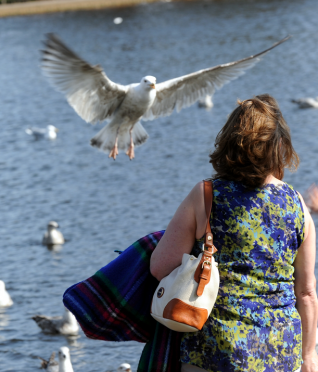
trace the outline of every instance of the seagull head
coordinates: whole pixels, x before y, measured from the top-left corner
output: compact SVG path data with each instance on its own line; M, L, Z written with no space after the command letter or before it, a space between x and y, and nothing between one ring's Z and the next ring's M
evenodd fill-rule
M146 76L142 78L140 83L144 88L148 90L155 89L156 87L156 78L152 76Z
M60 365L65 363L66 361L70 361L70 352L68 347L61 347L59 350L59 357Z
M52 125L48 125L47 127L48 131L49 131L57 133L59 130L59 129Z
M131 368L130 364L126 363L121 364L118 368L117 371L118 372L132 372L131 369Z
M54 221L50 221L48 224L48 229L54 229L59 227L58 223Z

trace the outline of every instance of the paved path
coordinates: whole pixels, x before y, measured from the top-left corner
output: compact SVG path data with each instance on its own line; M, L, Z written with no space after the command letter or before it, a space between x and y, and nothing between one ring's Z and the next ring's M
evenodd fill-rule
M4 17L20 15L24 15L45 13L66 11L83 10L87 10L107 8L123 7L128 6L134 5L142 3L149 3L154 2L159 0L40 0L38 1L33 1L22 3L4 4L0 5L0 17Z

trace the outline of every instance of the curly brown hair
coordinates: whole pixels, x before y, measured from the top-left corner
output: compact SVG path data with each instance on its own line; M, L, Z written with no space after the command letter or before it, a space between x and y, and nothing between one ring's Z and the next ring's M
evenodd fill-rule
M286 167L292 171L296 170L299 164L299 158L292 145L289 127L285 121L275 99L267 94L263 94L244 101L238 101L238 107L232 112L222 130L218 133L215 143L215 151L210 154L210 160L216 172L212 179L220 178L229 180L240 181L249 188L259 187L263 185L267 176L272 175L281 180L284 174L284 169Z

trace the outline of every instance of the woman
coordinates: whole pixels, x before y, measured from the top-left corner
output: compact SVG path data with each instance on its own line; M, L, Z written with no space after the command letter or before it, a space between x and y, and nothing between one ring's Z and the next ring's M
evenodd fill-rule
M187 333L183 335L180 352L183 372L280 371L294 371L311 372L318 371L318 359L315 349L317 321L317 303L315 274L315 229L312 219L302 198L292 187L282 181L285 167L296 169L300 160L292 146L289 129L275 100L270 95L260 95L252 99L240 102L217 137L214 152L209 156L216 173L213 179L213 204L210 223L217 252L214 256L219 265L220 279L220 288L215 306L202 330L196 333ZM200 252L200 239L205 231L206 222L203 193L203 183L199 182L181 204L170 222L164 235L151 257L151 272L159 281L181 264L183 253L191 253L197 256Z

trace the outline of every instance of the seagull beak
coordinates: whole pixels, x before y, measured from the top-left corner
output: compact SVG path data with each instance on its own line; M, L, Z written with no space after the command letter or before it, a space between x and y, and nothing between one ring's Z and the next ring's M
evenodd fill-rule
M154 89L156 88L155 84L153 82L151 85L150 83L150 87Z
M56 134L59 130L58 128L55 128L55 129Z

